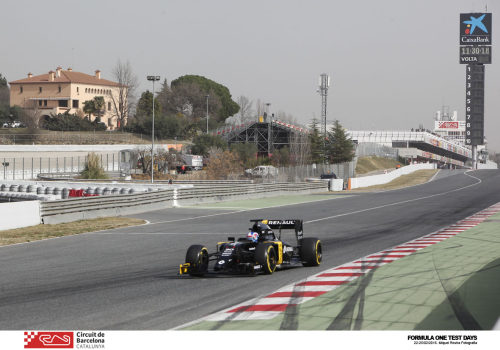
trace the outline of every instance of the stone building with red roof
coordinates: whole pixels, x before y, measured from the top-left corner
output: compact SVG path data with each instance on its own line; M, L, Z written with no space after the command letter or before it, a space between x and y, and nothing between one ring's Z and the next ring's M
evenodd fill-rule
M101 121L105 123L110 130L120 126L120 121L115 110L121 108L118 97L121 84L101 78L101 73L98 69L93 76L83 73L73 71L71 68L64 70L59 66L54 73L52 70L45 74L35 76L31 73L28 73L28 77L24 79L9 82L10 86L10 102L11 106L18 105L24 108L36 108L40 111L42 116L49 116L52 114L64 113L68 110L71 114L75 113L82 118L86 116L83 110L84 102L92 99L97 96L103 96L105 100L105 106L100 112ZM98 117L98 113L91 114L91 121Z

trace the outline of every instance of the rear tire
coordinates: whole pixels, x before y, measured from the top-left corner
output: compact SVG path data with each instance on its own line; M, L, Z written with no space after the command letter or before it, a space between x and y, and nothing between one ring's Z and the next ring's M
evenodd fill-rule
M266 274L271 274L275 271L277 262L277 256L276 252L274 248L271 244L260 244L256 246L254 254L254 261L256 265L262 265L262 271Z
M189 275L197 277L201 277L208 272L208 263L209 259L208 255L208 251L206 247L202 245L193 245L189 247L189 248L186 254L185 262L190 264L188 271Z
M307 238L303 238L301 242L300 250L301 258L303 266L320 266L322 259L322 248L321 241L316 238L309 237Z

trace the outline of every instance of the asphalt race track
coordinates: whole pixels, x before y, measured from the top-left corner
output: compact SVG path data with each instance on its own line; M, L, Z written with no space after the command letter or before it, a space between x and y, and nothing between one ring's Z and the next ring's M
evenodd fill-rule
M496 170L467 171L440 171L431 182L410 188L376 193L357 193L339 196L324 195L325 200L287 206L286 196L281 206L248 210L230 208L232 203L225 203L227 208L217 209L197 207L171 209L134 215L149 220L149 225L66 237L0 248L0 330L121 330L160 330L173 328L255 297L265 294L313 274L431 233L473 214L500 201L500 172ZM249 219L301 219L305 220L304 237L315 236L323 241L323 264L316 268L296 268L278 271L271 276L233 277L207 276L201 279L178 275L179 264L183 263L187 248L192 244L206 244L212 252L216 243L230 236L244 236L248 231ZM294 236L291 232L284 240L294 243Z

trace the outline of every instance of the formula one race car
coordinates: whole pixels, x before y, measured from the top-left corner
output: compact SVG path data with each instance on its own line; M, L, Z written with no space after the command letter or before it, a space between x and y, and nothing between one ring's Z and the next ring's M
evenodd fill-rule
M281 267L297 265L310 266L320 266L322 259L322 248L321 241L316 238L303 238L303 220L249 220L254 223L249 234L245 237L239 238L236 242L234 237L228 237L228 242L218 242L215 253L209 253L207 248L202 245L193 245L189 247L184 264L180 265L180 274L186 274L199 277L209 273L209 263L214 262L213 273L248 274L253 274L260 272L271 275L277 267ZM281 229L294 229L298 245L293 246L281 240ZM272 229L280 230L277 236Z

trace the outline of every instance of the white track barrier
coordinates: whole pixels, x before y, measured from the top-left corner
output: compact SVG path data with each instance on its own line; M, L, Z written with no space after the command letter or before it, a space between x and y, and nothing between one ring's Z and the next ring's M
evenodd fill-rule
M4 230L13 229L37 225L41 223L40 206L40 200L33 200L31 201L0 203L0 230Z
M399 177L413 172L418 170L427 169L436 169L436 164L420 163L422 164L412 164L390 172L386 174L377 175L369 176L358 178L350 178L349 180L348 189L367 187L375 185L379 185L388 183Z

